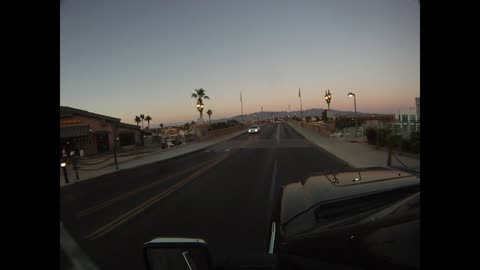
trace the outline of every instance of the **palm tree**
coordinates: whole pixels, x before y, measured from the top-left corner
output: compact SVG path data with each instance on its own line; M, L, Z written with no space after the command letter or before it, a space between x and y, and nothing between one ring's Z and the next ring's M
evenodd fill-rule
M190 97L198 99L197 100L197 108L200 114L200 118L203 122L203 99L209 99L209 97L205 95L205 89L201 88L198 89L195 89L195 92L191 94L193 95Z
M210 125L210 120L212 113L213 113L211 109L210 108L207 112L209 119L209 123Z
M140 114L140 116L142 124L142 130L143 128L143 122L145 118L144 114Z
M140 117L139 116L135 116L135 117L134 121L138 124L136 125L139 126L139 124L141 121Z
M148 130L149 128L149 123L152 119L150 116L146 116L145 119L147 121L148 125Z

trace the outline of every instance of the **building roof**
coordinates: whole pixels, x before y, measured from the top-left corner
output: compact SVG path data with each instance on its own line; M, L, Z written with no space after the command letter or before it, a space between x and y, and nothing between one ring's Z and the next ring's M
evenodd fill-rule
M90 135L89 134L89 127L88 125L84 125L82 126L70 126L60 127L60 137L61 139L66 138L81 137Z
M70 117L74 115L78 115L107 121L114 122L117 127L120 127L138 130L141 128L138 126L124 123L120 123L121 119L104 115L94 113L79 109L65 106L60 106L60 118L69 117Z
M133 129L140 130L140 127L135 125L128 124L119 122L120 123L116 123L117 128L118 127L121 127Z
M87 117L96 118L104 120L106 120L114 122L120 122L121 119L99 114L94 113L70 107L64 106L60 106L60 118L67 117L74 115L79 115Z

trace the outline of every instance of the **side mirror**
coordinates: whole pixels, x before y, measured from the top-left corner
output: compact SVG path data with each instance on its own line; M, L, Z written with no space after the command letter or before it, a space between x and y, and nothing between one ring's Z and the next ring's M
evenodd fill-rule
M212 269L211 259L207 243L201 239L179 238L156 238L144 244L143 250L146 267L147 270L155 270L159 269L166 270L203 270Z

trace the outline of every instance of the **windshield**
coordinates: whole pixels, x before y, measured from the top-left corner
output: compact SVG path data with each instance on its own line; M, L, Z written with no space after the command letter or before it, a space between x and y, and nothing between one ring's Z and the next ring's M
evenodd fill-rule
M328 185L318 185L314 191L330 199L332 193L367 181L366 175L351 173L353 169L377 167L407 169L420 174L419 1L348 0L298 1L253 0L239 1L196 0L160 1L132 0L64 0L60 4L60 98L58 163L61 235L61 269L71 269L80 264L94 265L100 269L145 269L141 251L142 244L157 237L198 238L207 241L214 265L223 265L244 254L276 254L285 236L281 227L285 215L294 216L315 204L303 180L312 173L321 172L328 176ZM402 200L400 195L357 200L354 193L335 198L335 205L319 205L301 218L302 229L330 230L334 223L360 222ZM283 191L291 184L297 192L287 196ZM388 188L391 180L375 181ZM282 201L291 212L284 215Z

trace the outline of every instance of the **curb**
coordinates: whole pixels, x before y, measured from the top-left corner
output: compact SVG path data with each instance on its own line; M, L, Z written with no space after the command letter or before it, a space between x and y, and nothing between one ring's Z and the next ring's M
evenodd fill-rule
M60 185L60 189L61 188L85 181L91 180L106 175L113 174L129 170L136 169L140 167L150 165L157 162L163 162L163 161L181 157L190 154L198 152L204 150L204 149L223 142L229 140L236 138L244 134L244 133L243 129L239 134L233 136L223 141L217 142L210 145L204 146L198 149L175 156L168 158L144 164L140 164L140 165L128 168L120 168L116 170L102 174L89 178L77 181L73 181L69 183L65 183L62 185ZM155 153L151 153L152 155L156 153L154 152Z

